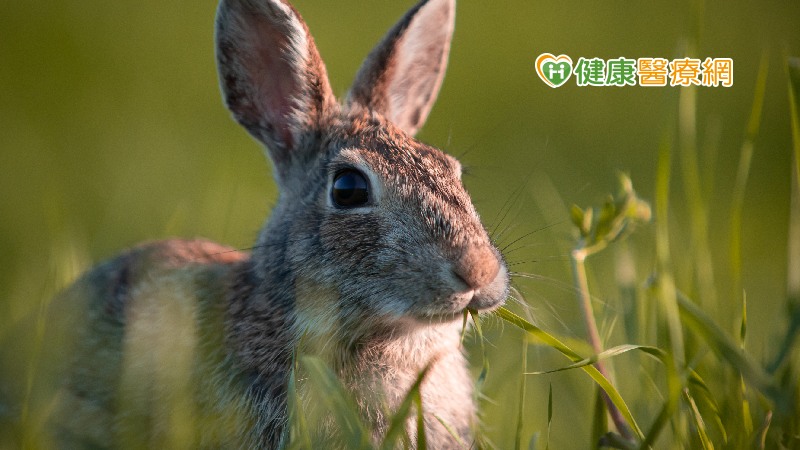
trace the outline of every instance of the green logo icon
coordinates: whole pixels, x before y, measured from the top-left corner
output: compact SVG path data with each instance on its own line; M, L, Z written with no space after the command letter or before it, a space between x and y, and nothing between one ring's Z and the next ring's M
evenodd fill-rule
M559 87L568 81L572 74L572 61L570 57L566 55L561 55L555 56L549 53L542 53L536 60L536 69L537 73L542 80L551 87L555 88Z

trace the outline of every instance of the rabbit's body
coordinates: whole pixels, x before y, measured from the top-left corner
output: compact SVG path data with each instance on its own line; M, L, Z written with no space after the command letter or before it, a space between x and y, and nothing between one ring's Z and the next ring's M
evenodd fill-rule
M460 347L461 318L465 309L488 310L501 304L507 293L507 271L499 253L491 243L460 180L460 165L455 159L411 137L426 118L442 80L452 31L454 4L452 0L423 0L398 23L367 59L346 102L341 106L332 95L320 57L301 17L282 0L223 0L218 11L217 51L223 95L235 118L268 147L281 195L250 256L207 241L166 241L142 246L96 268L67 291L61 302L81 317L73 364L59 403L56 424L65 443L107 447L130 442L159 447L175 439L206 447L276 447L286 442L287 400L294 354L315 354L331 367L354 396L378 443L388 428L387 418L399 405L422 370L430 366L421 389L427 442L433 448L452 448L469 441L475 418L472 385ZM336 436L335 425L321 406L309 398L301 380L298 390L307 413L324 415L315 436ZM405 427L413 442L417 427L412 414Z
M61 296L58 301L89 313L77 321L84 329L73 347L73 372L60 396L55 425L59 440L64 447L168 446L181 437L180 446L276 448L282 441L287 418L287 391L293 352L302 338L308 347L325 347L321 352L355 397L378 442L387 428L384 406L393 412L425 366L437 358L426 378L423 392L424 409L437 415L465 440L475 419L471 383L459 345L460 321L428 325L412 332L376 333L367 339L336 343L329 338L348 339L343 333L327 330L324 341L321 324L304 324L291 299L299 294L279 295L277 291L293 292L292 283L266 283L255 274L253 260L244 254L210 242L170 240L141 246L99 266ZM428 444L434 449L453 446L452 437L431 414L426 419ZM192 429L184 435L170 428L175 421L187 420ZM335 434L324 428L336 425L326 421L316 433L318 439ZM321 308L332 299L317 297ZM409 430L414 430L413 415L409 420Z

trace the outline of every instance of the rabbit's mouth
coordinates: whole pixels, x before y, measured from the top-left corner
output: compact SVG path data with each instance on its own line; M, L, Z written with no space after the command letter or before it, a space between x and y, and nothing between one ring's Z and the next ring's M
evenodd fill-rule
M503 304L505 300L505 295L501 298L497 298L481 296L475 295L468 305L466 309L475 310L479 312L489 312L494 310L498 308Z
M477 289L470 289L454 292L430 306L418 316L418 320L426 322L432 321L437 322L443 322L461 320L465 311L470 310L481 312L490 312L502 306L508 294L508 275L505 266L501 265L500 269L494 279L487 284Z
M428 312L418 315L415 320L424 324L435 323L444 323L463 320L464 314L471 310L481 313L490 312L498 308L504 303L504 300L488 303L484 301L470 301L463 307L459 309L447 311Z
M498 272L492 281L476 290L467 306L468 309L473 309L482 312L487 312L492 311L500 307L505 301L508 295L509 287L508 273L505 264L501 263Z

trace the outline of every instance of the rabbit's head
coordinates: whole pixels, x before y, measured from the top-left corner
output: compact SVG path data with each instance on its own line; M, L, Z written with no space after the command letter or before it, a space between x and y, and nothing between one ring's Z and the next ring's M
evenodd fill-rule
M340 106L332 93L326 71L307 26L292 6L281 0L222 0L217 17L217 58L224 100L238 122L267 147L281 195L253 253L257 271L285 280L279 294L293 297L298 312L319 311L316 321L343 320L368 326L382 324L415 326L458 319L465 309L490 310L502 304L508 291L508 273L499 251L493 246L461 182L461 166L456 159L413 138L430 111L444 76L454 23L455 0L422 0L401 19L366 59L344 104Z

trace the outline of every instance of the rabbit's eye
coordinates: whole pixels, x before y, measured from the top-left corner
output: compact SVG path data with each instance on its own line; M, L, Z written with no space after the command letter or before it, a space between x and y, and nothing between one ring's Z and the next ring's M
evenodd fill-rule
M349 169L338 172L334 177L331 196L334 202L337 206L344 207L355 207L362 206L368 202L368 184L364 176L360 172Z

